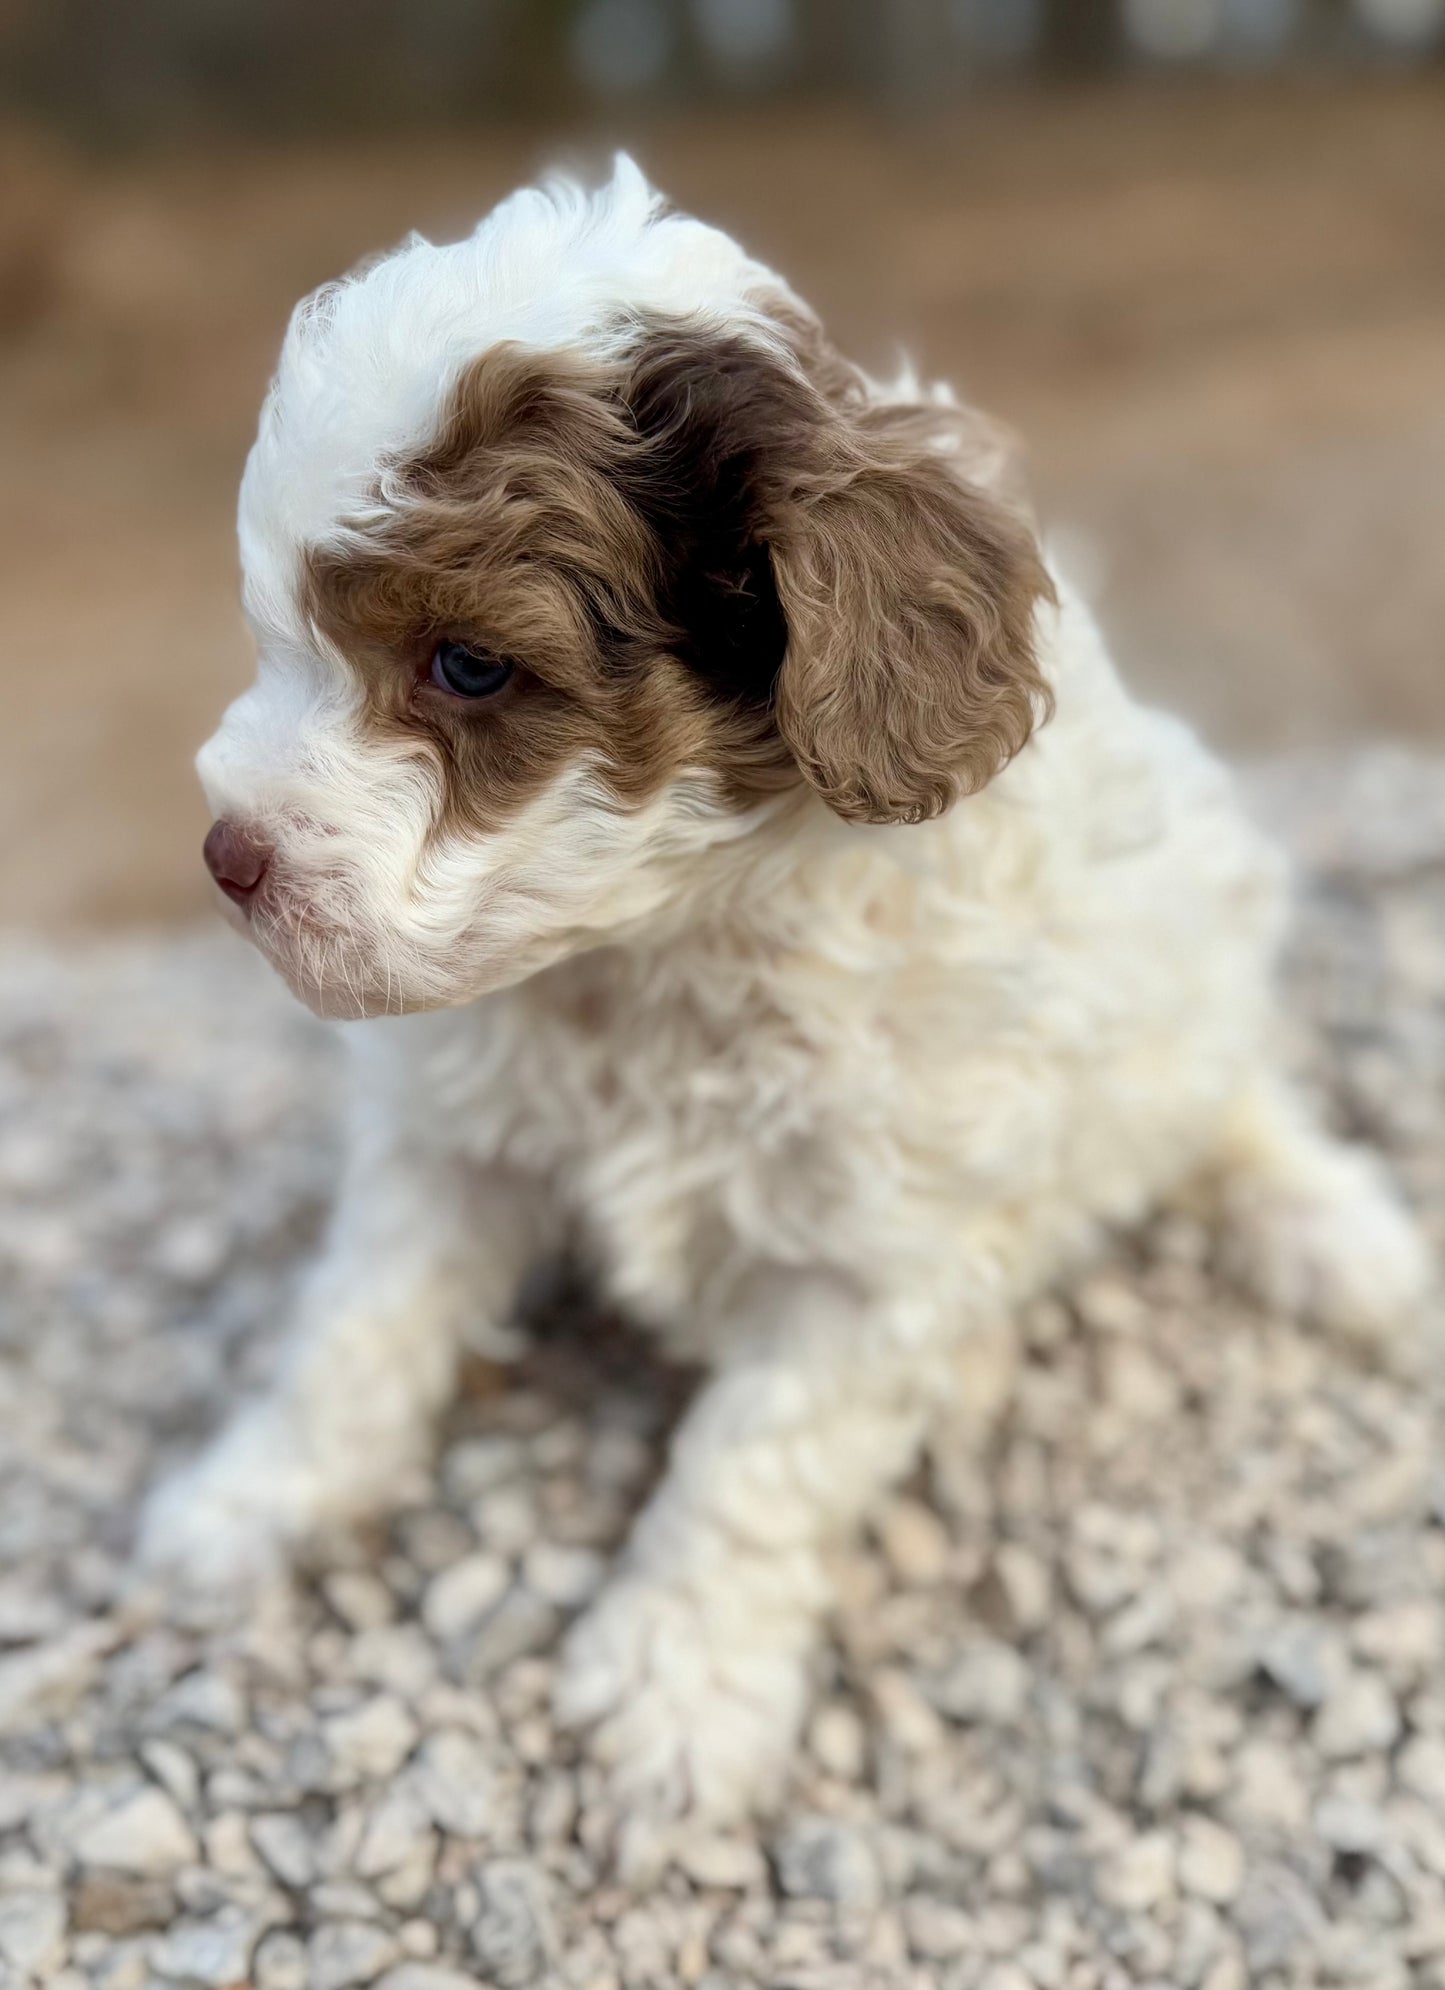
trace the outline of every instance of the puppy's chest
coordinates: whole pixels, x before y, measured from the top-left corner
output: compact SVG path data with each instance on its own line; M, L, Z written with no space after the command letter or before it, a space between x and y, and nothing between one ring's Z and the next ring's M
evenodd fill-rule
M657 985L591 959L518 992L498 1008L485 1095L478 1098L481 1139L510 1163L540 1178L563 1203L616 1296L644 1315L697 1307L702 1291L745 1252L815 1237L821 1214L838 1195L829 1178L830 1068L837 1055L791 1003L744 973L702 984L677 977Z

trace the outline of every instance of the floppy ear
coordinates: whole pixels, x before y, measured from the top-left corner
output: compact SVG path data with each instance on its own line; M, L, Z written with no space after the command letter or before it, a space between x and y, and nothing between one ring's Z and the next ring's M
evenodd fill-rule
M1052 704L1034 653L1033 610L1053 591L1028 524L992 489L970 482L949 430L963 420L953 407L878 405L851 394L818 430L812 472L782 500L769 529L775 581L790 635L776 690L776 724L806 778L835 812L854 822L916 822L932 817L991 779L1021 747Z
M1053 592L1028 524L991 486L997 450L974 414L945 403L880 404L861 375L827 346L817 325L790 303L778 311L778 343L681 322L655 324L636 352L624 397L640 450L624 482L659 546L660 602L686 661L715 691L763 710L804 777L840 816L869 823L922 821L982 786L1021 748L1052 702L1033 650L1033 605Z

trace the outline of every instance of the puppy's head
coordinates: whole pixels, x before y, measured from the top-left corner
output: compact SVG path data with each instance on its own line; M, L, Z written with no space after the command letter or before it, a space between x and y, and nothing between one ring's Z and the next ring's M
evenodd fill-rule
M295 990L326 1014L363 1015L465 1002L702 890L714 853L810 792L852 822L919 821L984 783L1023 743L1048 700L1032 649L1032 607L1048 585L1026 525L995 493L982 427L952 405L880 398L777 279L716 231L666 210L626 160L607 189L589 198L566 186L510 199L467 242L440 248L418 240L303 303L294 317L242 486L240 517L246 608L259 645L259 675L200 755L200 773L217 818L206 851L216 879Z

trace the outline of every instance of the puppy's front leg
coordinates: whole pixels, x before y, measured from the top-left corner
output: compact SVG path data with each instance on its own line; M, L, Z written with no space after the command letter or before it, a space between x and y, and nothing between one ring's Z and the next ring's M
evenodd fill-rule
M324 1523L349 1520L388 1503L401 1477L425 1455L432 1419L449 1397L461 1344L505 1346L505 1325L519 1285L539 1243L540 1206L536 1189L501 1171L472 1167L449 1151L385 1133L368 1139L354 1154L323 1256L307 1281L277 1378L195 1462L161 1484L149 1499L141 1530L142 1562L205 1597L244 1593L281 1568L287 1550Z
M776 1796L804 1712L809 1652L830 1597L825 1552L908 1466L921 1440L929 1398L927 1357L901 1350L886 1321L838 1286L774 1274L754 1286L731 1362L703 1391L676 1435L668 1471L637 1524L623 1564L597 1605L573 1630L564 1657L557 1709L566 1723L592 1728L592 1754L605 1765L624 1826L621 1858L636 1872L665 1849L675 1826L725 1823Z

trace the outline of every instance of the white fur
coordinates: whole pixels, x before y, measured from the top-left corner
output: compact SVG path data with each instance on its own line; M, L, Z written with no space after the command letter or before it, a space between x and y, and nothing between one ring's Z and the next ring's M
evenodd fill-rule
M242 539L264 654L260 678L202 757L212 803L266 821L350 937L334 1005L379 1008L385 1006L453 1005L354 1027L357 1107L349 1168L330 1244L276 1386L152 1511L151 1549L203 1581L252 1571L322 1520L358 1513L418 1458L476 1314L500 1337L522 1272L563 1226L582 1237L604 1287L673 1347L717 1371L688 1417L614 1584L571 1635L561 1710L589 1730L633 1816L659 1825L730 1818L776 1791L805 1702L806 1658L827 1598L825 1551L908 1465L928 1421L971 1385L959 1360L999 1345L1017 1306L1162 1199L1206 1187L1233 1229L1237 1259L1265 1295L1359 1327L1406 1311L1426 1276L1419 1243L1379 1176L1316 1129L1274 1073L1272 969L1285 901L1281 862L1240 815L1229 780L1183 727L1128 700L1078 599L1040 612L1039 650L1058 699L1055 719L987 790L923 827L852 828L809 796L730 817L692 777L633 817L608 807L582 769L500 834L421 855L437 802L416 762L362 742L343 667L293 622L287 580L298 539L326 535L390 450L422 435L456 366L499 336L583 344L622 302L742 312L757 269L713 230L659 214L633 168L600 197L520 195L454 250L416 244L296 317L242 497Z

